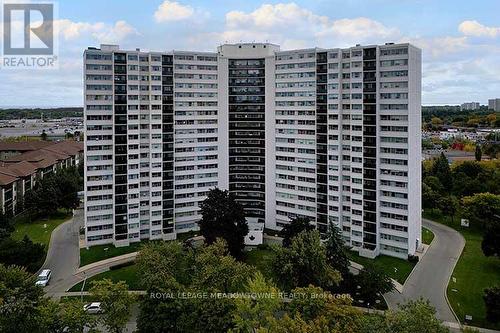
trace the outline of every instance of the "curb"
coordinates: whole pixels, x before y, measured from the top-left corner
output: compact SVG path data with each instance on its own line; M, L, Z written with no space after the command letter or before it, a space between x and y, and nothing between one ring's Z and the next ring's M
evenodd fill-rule
M97 268L101 266L105 265L109 263L109 267L115 266L113 265L113 263L119 261L124 260L124 262L128 262L128 260L133 261L136 257L138 253L137 251L110 258L99 261L80 267L76 270L75 274L79 274L85 271Z
M450 309L460 326L462 326L462 324L456 313L451 305L447 295L447 290L450 283L450 281L453 275L453 272L465 248L466 243L465 239L461 233L459 233L464 243L464 245L457 260L453 266L453 268L445 290L444 289L444 293L445 299Z
M452 279L453 272L458 262L459 261L465 247L466 243L465 239L462 234L454 229L447 226L438 222L428 219L424 219L426 220L444 227L447 228L451 229L454 231L458 233L463 241L464 245L462 249L458 258L454 264L449 278L445 289L444 290L444 296L448 306L459 325L459 326L463 326L461 322L453 308L450 303L447 294L448 285L450 284L451 277ZM437 238L436 234L433 240Z
M430 244L426 244L428 247L424 254L423 253L422 257L419 257L419 260L415 265L411 271L406 278L402 285L403 286L402 291L404 291L404 288L406 283L412 275L422 259L423 258L425 257L431 246L435 241L438 238L436 234L434 232L434 237Z

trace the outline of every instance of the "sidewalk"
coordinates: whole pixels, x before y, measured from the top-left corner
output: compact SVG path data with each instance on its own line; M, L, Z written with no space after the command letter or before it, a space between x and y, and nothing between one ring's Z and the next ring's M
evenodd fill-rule
M46 294L53 298L58 299L68 291L72 287L82 281L109 270L110 267L125 263L134 261L138 252L134 252L92 263L77 269L75 273L67 278L54 284L50 284L46 289Z
M131 252L133 253L129 253L114 257L106 259L86 265L81 267L76 270L75 274L77 274L92 270L103 266L107 266L109 267L128 262L134 261L138 253L139 252Z

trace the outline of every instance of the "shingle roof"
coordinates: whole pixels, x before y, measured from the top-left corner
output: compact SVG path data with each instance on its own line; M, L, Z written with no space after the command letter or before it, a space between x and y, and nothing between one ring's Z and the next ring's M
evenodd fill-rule
M3 171L1 166L0 168L0 186L11 184L12 182L16 181L18 177L15 176L10 174L8 171L5 174Z
M42 149L47 150L48 150L59 153L64 153L68 155L75 155L79 153L79 152L83 152L84 147L82 142L72 141L61 141L49 146Z
M52 145L55 143L48 141L33 141L11 142L7 142L3 141L1 142L0 143L0 151L30 151L35 150Z
M36 172L37 169L50 167L60 161L65 160L83 151L83 143L74 141L62 141L60 142L44 142L41 144L38 143L31 145L35 142L22 142L8 143L0 142L0 150L16 150L25 152L17 155L11 156L0 162L0 186L10 184L20 177L25 177ZM35 149L30 149L37 146L40 146Z

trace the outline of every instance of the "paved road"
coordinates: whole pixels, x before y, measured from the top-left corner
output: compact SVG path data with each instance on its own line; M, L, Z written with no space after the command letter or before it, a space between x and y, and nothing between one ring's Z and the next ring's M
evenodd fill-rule
M84 266L79 268L77 267L65 278L54 283L46 289L47 294L52 297L57 298L66 294L65 292L73 286L80 282L93 276L109 270L113 266L131 262L135 260L137 252L134 252L110 258Z
M431 245L404 285L402 294L394 292L384 295L390 308L395 308L398 304L410 299L414 300L422 297L429 300L432 305L436 308L438 318L444 322L457 323L456 319L448 305L445 297L447 285L455 265L458 260L465 245L465 241L461 234L453 229L435 222L423 219L423 225L434 233L435 237Z
M79 265L79 229L83 224L83 209L76 209L73 218L57 227L53 232L51 237L50 244L45 262L42 267L43 269L47 268L52 270L52 276L49 284L45 289L46 292L50 292L57 283L65 280L74 274Z

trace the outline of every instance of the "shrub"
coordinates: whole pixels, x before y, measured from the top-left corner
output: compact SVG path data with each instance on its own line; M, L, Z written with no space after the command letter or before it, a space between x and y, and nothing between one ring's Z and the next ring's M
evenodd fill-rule
M412 254L408 255L408 261L412 263L416 263L415 264L419 262L419 257L415 255L410 255Z
M135 264L135 262L133 261L128 261L130 262L126 262L119 264L115 265L110 267L110 270L116 270L122 268L131 266Z

